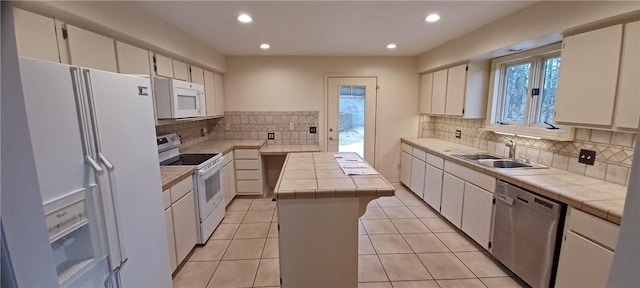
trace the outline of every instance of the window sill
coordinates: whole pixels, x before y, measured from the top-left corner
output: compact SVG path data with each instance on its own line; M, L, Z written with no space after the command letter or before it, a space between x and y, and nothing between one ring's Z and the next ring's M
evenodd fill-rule
M513 134L520 136L538 137L542 139L558 141L573 141L575 138L575 133L574 128L568 127L563 127L558 130L553 130L544 128L534 127L525 127L513 125L487 125L484 130L495 132Z

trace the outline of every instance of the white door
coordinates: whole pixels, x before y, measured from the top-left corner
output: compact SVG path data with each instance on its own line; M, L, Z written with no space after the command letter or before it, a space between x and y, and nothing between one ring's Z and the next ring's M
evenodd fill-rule
M377 95L377 77L351 78L329 77L327 87L327 148L329 152L356 152L370 164L374 165L376 111Z
M14 21L16 37L16 42L19 56L41 59L54 62L60 62L58 46L58 40L56 36L56 28L54 19L20 9L14 7Z
M118 72L114 39L67 24L66 27L68 35L67 42L71 64L76 65L114 72Z
M458 228L461 228L464 191L464 181L447 173L444 173L441 203L441 214Z
M415 157L412 157L412 163L410 183L410 189L418 196L424 200L424 187L425 167L426 165L424 161Z
M561 252L557 274L556 287L562 288L593 287L606 287L613 259L615 253L571 231L566 231L566 239L562 244Z
M401 160L401 174L400 178L402 183L409 187L412 184L410 183L411 177L411 169L413 156L412 155L408 153L403 151L402 153Z
M443 171L434 166L428 164L425 171L424 200L433 208L438 211L440 211L441 199L442 193Z
M116 41L116 49L118 68L118 73L129 74L137 74L150 75L150 65L148 51L144 49L140 48L118 41Z
M489 246L488 245L490 237L491 227L491 223L493 219L493 201L494 195L487 191L469 183L465 183L464 194L462 220L462 230L484 248L488 250Z

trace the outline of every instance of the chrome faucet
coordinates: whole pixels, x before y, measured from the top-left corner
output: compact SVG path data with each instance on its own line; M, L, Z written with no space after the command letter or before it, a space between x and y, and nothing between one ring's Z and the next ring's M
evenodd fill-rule
M515 160L516 154L516 142L512 139L507 139L505 146L509 147L509 155L508 157L514 160Z

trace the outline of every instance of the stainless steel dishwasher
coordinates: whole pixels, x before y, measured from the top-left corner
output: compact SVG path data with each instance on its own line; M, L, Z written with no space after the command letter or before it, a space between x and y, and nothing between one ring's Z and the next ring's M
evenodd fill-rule
M493 236L491 246L491 252L496 258L528 284L533 287L553 287L555 280L555 273L557 266L560 242L558 238L563 225L567 206L548 199L506 182L500 181L497 185Z

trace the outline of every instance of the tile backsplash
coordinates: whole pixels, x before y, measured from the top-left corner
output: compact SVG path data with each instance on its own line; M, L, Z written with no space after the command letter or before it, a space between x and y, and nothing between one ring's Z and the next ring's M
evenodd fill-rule
M477 148L502 155L508 155L509 148L504 145L506 138L513 138L517 145L516 154L517 158L528 158L530 161L579 174L601 179L610 182L623 185L627 185L634 152L635 143L637 135L633 133L616 132L578 128L576 132L575 141L566 141L538 140L519 137L507 137L483 130L485 119L463 119L422 115L420 123L421 137L432 137ZM579 149L587 149L597 151L596 160L593 166L583 164L578 162ZM461 130L462 135L460 139L455 138L455 130Z
M221 121L221 117L216 119L211 119L196 121L185 120L170 124L156 126L156 135L158 136L172 133L176 133L181 137L182 143L180 148L185 148L200 143L209 139L210 132L216 124L216 123ZM202 129L206 129L205 136L202 136Z

